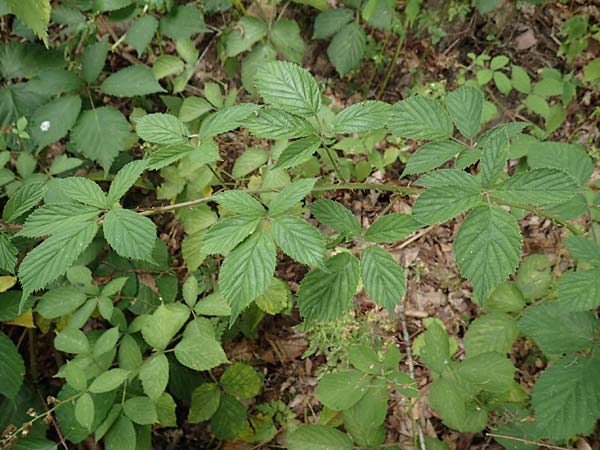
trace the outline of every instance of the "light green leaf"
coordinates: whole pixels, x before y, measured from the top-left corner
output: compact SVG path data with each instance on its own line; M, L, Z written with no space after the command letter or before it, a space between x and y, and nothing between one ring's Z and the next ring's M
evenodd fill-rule
M58 277L63 275L92 241L98 230L96 223L91 223L84 226L70 226L50 237L31 251L24 259L19 267L18 274L22 284L25 298L27 294L44 288Z
M488 416L485 410L473 403L471 398L461 385L442 377L435 380L430 387L429 396L430 405L439 413L445 423L449 426L462 432L478 432L484 429L487 423Z
M101 89L104 94L120 97L130 97L147 95L159 92L163 93L167 91L157 82L151 69L144 65L138 64L129 66L114 73L107 77L101 85Z
M185 366L195 370L209 370L215 367L228 362L227 357L222 348L219 340L216 339L212 323L207 318L198 318L188 324L184 332L183 339L179 342L175 348L175 355L178 361Z
M242 17L238 23L233 27L233 31L228 35L225 46L227 57L234 57L250 49L252 45L262 39L267 34L267 26L265 22L255 17L246 15Z
M143 160L137 160L129 163L122 167L116 175L111 184L109 190L107 197L107 202L109 205L119 200L134 184L144 171L147 165L147 161Z
M277 61L267 64L258 70L256 76L256 87L266 103L301 116L309 116L316 115L320 109L322 104L321 93L315 80L308 71L293 63Z
M526 301L522 293L513 281L505 281L496 287L485 299L482 306L486 312L519 312L524 309L526 305Z
M112 248L121 256L127 258L150 261L152 258L152 253L156 239L156 227L150 219L127 209L117 207L112 209L105 215L103 227L105 238Z
M42 199L46 193L46 189L44 185L40 183L31 183L22 185L16 192L14 192L5 205L2 214L2 219L7 222L12 222L36 206Z
M332 8L317 15L314 24L314 28L313 39L324 39L332 36L343 28L347 24L352 21L354 17L354 13L351 9L340 7L336 8Z
M492 289L503 281L514 272L519 262L522 243L522 239L517 222L511 214L496 206L479 206L469 214L459 229L454 245L456 260L462 275L466 277L472 284L478 296L482 298Z
M395 307L400 303L404 296L406 289L406 284L404 271L389 253L379 247L371 246L362 251L361 258L361 276L367 295L379 305L385 307L392 317L395 311Z
M142 425L152 425L158 421L158 418L155 404L149 397L141 396L137 396L128 399L123 405L123 410L126 416L133 422Z
M150 14L146 14L136 20L128 27L125 39L127 43L135 49L138 55L138 57L142 55L150 44L158 27L158 21Z
M189 143L188 136L190 133L186 126L176 117L169 114L157 113L142 116L136 123L136 132L145 141L162 144L185 144Z
M115 327L103 332L100 336L96 341L94 345L93 352L94 357L99 357L104 354L116 348L117 343L119 339L120 335L118 327Z
M68 328L57 334L54 340L54 347L58 350L67 353L77 354L86 353L89 351L89 343L85 334L81 330Z
M415 220L411 215L399 213L393 213L380 217L370 226L365 235L365 239L370 242L383 243L391 243L399 241L405 238L422 227L422 224Z
M600 243L594 241L581 236L571 236L563 240L564 244L572 258L580 262L585 262L593 265L597 267L600 266Z
M592 356L567 356L558 361L545 371L535 384L532 394L532 406L535 412L537 428L541 436L560 441L566 440L576 435L588 435L592 433L597 420L600 415L600 392L598 378L600 370L600 360L596 354Z
M179 119L184 122L190 122L207 113L213 109L212 105L206 100L206 99L194 96L190 96L185 98L183 102L179 111Z
M393 105L392 114L389 124L390 129L393 133L405 138L420 139L441 140L449 138L452 134L453 130L453 126L448 114L441 106L438 102L430 98L419 95L415 95Z
M132 422L124 416L120 416L108 431L104 439L105 445L105 450L136 450L136 431Z
M360 401L347 410L341 411L345 429L353 438L356 444L362 448L379 448L384 443L386 435L384 424L388 407L388 388L382 380L378 380L371 385L366 395L363 396Z
M87 224L95 222L99 214L99 210L95 207L69 203L54 203L40 207L28 216L23 228L18 234L19 236L30 237L41 237L61 232L66 227L78 224L83 227Z
M473 87L465 86L461 87L449 93L446 99L446 106L454 123L461 134L468 139L474 138L480 130L484 99L481 90Z
M111 107L101 107L82 112L76 124L71 133L71 141L74 146L75 150L90 159L100 164L107 173L114 160L121 150L124 150L128 142L130 128L129 124L121 112Z
M314 132L313 126L304 118L279 109L262 109L245 120L243 124L247 129L257 137L272 139L293 139L307 136Z
M288 215L276 217L271 220L273 237L283 252L298 262L311 266L318 266L323 264L323 255L325 248L325 240L322 234L315 228L300 218Z
M277 51L285 57L286 59L298 64L302 63L304 52L304 42L300 33L300 28L295 20L281 19L273 24L270 34L270 39Z
M145 322L141 331L144 339L151 347L160 350L164 350L170 343L173 338L186 322L190 313L189 309L184 305L180 303L172 303L170 304L161 304Z
M61 193L73 201L88 205L98 209L102 209L108 207L107 203L106 196L98 184L84 177L67 177L69 178L59 179L57 186ZM48 207L50 205L46 205L44 208ZM86 209L83 207L82 211Z
M10 399L15 399L21 387L25 373L25 368L23 360L16 347L10 338L0 331L0 354L2 354L2 358L0 358L0 393Z
M493 193L493 198L502 201L522 203L544 206L565 202L573 197L579 191L579 187L574 179L565 172L557 169L535 169L515 175L502 183L498 187Z
M204 234L201 246L201 251L203 255L214 254L227 254L232 250L254 231L260 220L259 218L244 216L240 215L222 219L214 225Z
M61 287L50 290L44 294L36 306L36 311L47 319L55 319L69 314L75 310L86 301L86 294L79 289L74 287L69 286L67 287Z
M157 416L158 422L162 427L177 427L177 417L176 413L177 405L174 400L172 396L168 393L164 392L155 402L157 412Z
M154 62L152 68L152 72L156 80L159 80L168 76L174 75L179 73L183 70L185 65L183 60L173 55L169 55L165 54L158 57Z
M509 95L512 88L511 82L507 75L503 73L498 71L499 72L494 72L493 76L494 82L497 88L501 93L505 95Z
M232 106L228 106L217 112L209 114L202 122L199 133L202 139L208 139L218 135L235 129L241 126L245 119L260 108L258 105L247 103Z
M325 262L326 272L320 269L314 269L305 276L301 283L297 299L301 314L307 320L330 321L338 318L352 309L352 302L357 288L359 277L359 261L353 256L347 253L339 253Z
M225 392L237 398L246 399L252 398L259 394L263 381L261 376L252 366L242 363L235 363L227 368L220 379L220 384Z
M309 160L314 153L319 149L321 142L319 138L315 136L310 136L303 139L296 140L288 145L282 152L277 161L276 166L282 169L292 168Z
M307 196L312 190L317 180L316 178L307 178L295 181L289 184L273 197L269 205L269 216L274 217L286 212Z
M518 271L515 283L526 299L530 301L543 297L545 295L553 280L550 261L546 255L542 254L532 254L524 258Z
M449 140L447 141L439 141L426 144L418 148L416 152L412 154L401 176L404 177L405 175L426 172L431 170L443 164L463 151L465 148L462 144Z
M99 393L108 392L113 390L119 387L127 378L129 374L129 371L119 368L115 368L102 373L90 384L89 388L89 392L94 393Z
M254 300L268 289L275 269L276 257L276 251L275 246L270 236L263 231L253 233L248 239L226 256L221 268L218 283L220 292L224 295L232 309L232 320Z
M380 129L385 127L391 115L391 106L386 103L378 101L363 101L344 109L335 116L332 125L333 132L341 134L354 133Z
M264 149L257 147L249 147L236 159L232 171L233 178L242 178L265 164L268 160L268 154Z
M449 185L447 186L430 188L423 192L418 198L413 207L413 214L416 219L423 224L442 223L455 217L461 213L473 208L482 203L482 199L479 187L470 185L459 186Z
M345 410L351 407L355 404L366 394L369 380L362 372L355 370L344 370L334 373L329 373L323 376L315 392L317 399L327 407L337 411Z
M511 75L511 82L512 86L518 91L524 94L529 94L531 91L531 81L529 75L525 69L521 66L513 65Z
M518 336L517 322L509 315L502 313L489 313L481 316L474 320L469 326L465 339L465 348L468 358L488 352L496 352L500 354L505 354L509 352Z
M260 43L243 59L241 66L241 78L244 88L253 96L258 96L258 92L255 85L255 79L257 71L266 64L270 62L276 61L277 55L275 49L269 44L264 44Z
M51 5L49 0L7 0L7 2L10 7L12 13L14 14L42 40L48 46L47 26L50 20L51 10Z
M192 396L191 405L187 420L191 423L196 423L208 420L212 417L217 410L219 406L221 398L221 394L218 385L213 383L203 383L192 391Z
M336 33L327 50L327 55L337 71L342 77L358 66L363 58L366 48L366 35L364 30L357 22L352 22L342 27L340 31Z
M166 356L159 353L144 361L144 362L139 371L139 378L142 384L144 392L149 397L154 400L157 400L163 393L166 389L169 379L169 364Z
M89 431L91 431L94 420L94 414L95 412L93 399L89 393L85 393L76 400L74 411L75 417L79 424L85 428Z
M351 439L345 434L330 426L320 425L303 425L286 434L286 440L290 450L351 450L353 446Z
M264 217L266 213L265 209L257 199L251 195L245 192L236 190L230 190L215 194L213 197L215 201L225 209L235 214L239 214L248 218L257 218Z
M81 98L77 95L66 95L49 102L37 109L31 119L31 136L39 150L62 139L74 126L81 109ZM60 120L56 119L60 116Z
M309 208L313 216L320 222L331 227L340 232L352 236L359 235L361 231L360 225L356 218L351 212L338 202L331 200L320 200L309 205Z
M255 301L256 305L263 311L272 315L277 314L288 308L291 302L291 293L287 284L283 281L274 277L272 280L270 285L266 292L258 297Z

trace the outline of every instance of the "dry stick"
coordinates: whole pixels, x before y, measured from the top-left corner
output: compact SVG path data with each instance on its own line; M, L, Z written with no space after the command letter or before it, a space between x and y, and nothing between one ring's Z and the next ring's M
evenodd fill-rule
M560 450L572 450L572 448L556 446L539 442L529 440L515 437L506 435L490 433L486 433L486 436L497 438L501 438L520 442L526 444L541 446L549 449Z
M403 242L398 246L393 248L395 249L393 250L399 250L404 248L411 244L413 242L417 240L437 227L440 224L432 224L427 227L420 230L408 239Z

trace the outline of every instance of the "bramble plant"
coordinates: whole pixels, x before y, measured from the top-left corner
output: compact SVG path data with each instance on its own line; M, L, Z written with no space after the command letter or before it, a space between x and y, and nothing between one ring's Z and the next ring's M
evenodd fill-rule
M290 450L377 448L385 444L389 399L401 397L407 411L424 398L448 427L468 434L487 430L505 448L533 449L540 442L568 446L576 436L591 434L600 415L599 353L600 245L597 241L600 194L588 185L595 167L581 145L540 141L524 133L528 123L512 122L486 129L484 86L492 79L500 92L515 90L543 99L560 95L564 105L573 99L571 79L547 68L533 88L522 66L510 66L508 57L473 57L478 79L452 90L439 101L421 94L393 103L367 99L341 109L325 100L322 87L301 64L304 45L296 22L269 14L264 20L245 15L221 41L228 59L249 51L241 67L244 87L263 102L237 101L238 92L208 81L201 92L183 98L200 58L192 37L209 30L198 7L155 1L102 1L58 5L52 16L81 40L68 40L59 50L22 42L0 43L0 74L12 82L0 88L2 129L0 178L6 199L0 223L0 321L53 335L53 348L60 352L59 390L50 403L41 405L25 375L25 362L13 339L0 330L0 405L3 449L47 440L46 426L53 421L62 441L78 444L92 436L108 450L151 449L152 428L207 422L215 439L266 445L281 432ZM361 292L402 326L403 347L359 336L344 349L344 366L321 375L313 396L323 405L316 420L299 421L291 406L278 399L259 397L266 384L264 373L226 352L226 342L238 334L253 336L262 317L297 310L307 329L353 316L356 295ZM404 314L407 275L388 247L460 217L451 250L461 275L470 283L480 315L467 326L463 344L456 341L439 318L425 319L426 330L411 343ZM315 33L319 39L334 36L329 48L349 44L346 33L365 33L354 20L356 13L376 28L396 3L368 1L319 13ZM525 256L520 221L528 213L547 219L570 235L563 242L576 267L564 273L542 253ZM375 191L413 199L411 213L382 211L372 224L327 194L355 190ZM180 57L161 53L150 66L137 62L105 75L106 57L124 40L141 56L150 49L156 32L169 39ZM48 45L49 2L0 0L1 11L12 13ZM547 365L529 392L509 354L520 335L533 341ZM106 37L96 40L96 22L85 18L119 10L134 24L111 46ZM370 175L398 163L401 145L411 142L418 146L405 163L398 183L377 182ZM168 214L176 218L181 243L175 259L157 225ZM228 167L223 138L237 129L252 140ZM277 269L291 261L306 268L296 290ZM349 72L362 59L357 44L345 62L329 54L340 76ZM444 449L446 445L417 426L417 448ZM127 117L118 109L100 101L104 96L135 99ZM431 383L420 385L415 378L413 355L429 370ZM148 96L160 93L166 112L154 112ZM67 153L52 156L48 147L67 139ZM589 232L573 220L583 216L592 221ZM160 205L134 195L149 190ZM206 11L219 11L219 2L209 2ZM546 115L546 134L554 125ZM330 333L344 343L336 328ZM276 61L276 53L290 61Z

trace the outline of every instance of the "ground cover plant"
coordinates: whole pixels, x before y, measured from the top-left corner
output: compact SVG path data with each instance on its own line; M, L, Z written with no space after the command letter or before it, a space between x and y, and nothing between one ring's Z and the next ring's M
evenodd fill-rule
M511 2L325 1L0 0L0 182L3 206L0 233L0 449L84 448L113 450L174 449L475 449L598 448L599 405L600 205L598 155L598 6L584 3Z

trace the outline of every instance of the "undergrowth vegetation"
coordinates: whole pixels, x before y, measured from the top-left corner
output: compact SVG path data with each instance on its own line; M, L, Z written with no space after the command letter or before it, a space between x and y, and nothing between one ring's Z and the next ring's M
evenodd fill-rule
M583 93L596 100L600 80L599 59L586 61L576 72L547 67L534 74L501 52L465 52L452 80L423 82L415 70L415 83L398 98L388 94L406 40L423 34L433 46L445 39L444 21L493 16L500 2L451 2L436 11L417 1L347 1L334 7L323 1L272 2L135 0L1 0L0 175L3 209L0 224L0 447L9 449L96 448L131 450L161 448L162 439L173 441L164 448L216 448L220 441L245 449L286 448L297 450L372 448L456 449L495 445L508 449L563 448L595 442L594 432L600 413L599 307L600 303L600 204L594 142L558 133ZM467 292L473 315L418 314L409 322L407 312L422 274L436 269L414 264L405 267L397 253L442 227L448 231L456 271L447 268L445 290ZM592 7L564 22L557 56L570 63L600 39ZM258 364L256 356L266 328L292 327L308 341L297 356L290 357L269 338L272 364ZM312 377L300 394L294 381L275 375L278 366L298 358ZM322 49L332 67L327 74L313 73L302 66L308 47ZM561 245L551 255L536 238L536 228L552 229ZM340 102L337 80L346 81L357 94ZM381 200L369 209L352 203L375 193ZM508 2L514 8L543 8L535 5ZM199 85L197 74L216 72ZM190 436L182 437L167 431L179 428ZM407 423L403 439L394 430ZM361 63L372 69L361 77Z

